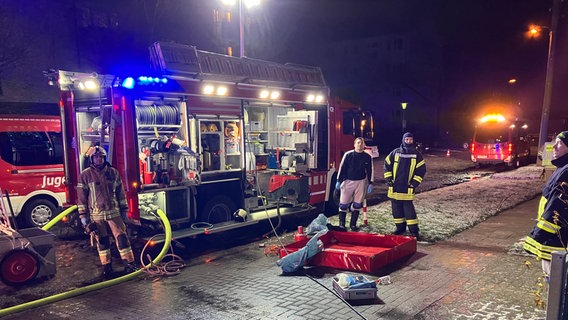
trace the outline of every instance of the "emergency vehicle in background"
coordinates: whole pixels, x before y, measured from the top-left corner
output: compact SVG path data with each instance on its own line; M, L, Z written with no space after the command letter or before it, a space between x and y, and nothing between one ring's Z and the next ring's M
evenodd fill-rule
M527 131L527 125L518 120L509 120L501 114L488 114L481 118L476 126L471 147L471 160L478 165L489 164L505 164L509 166L516 167L528 164L530 159L530 149Z
M36 115L0 115L0 183L1 193L9 195L2 198L9 217L11 209L20 227L40 227L46 224L55 216L57 208L63 205L65 201L65 181L63 159L63 146L60 117L56 116Z
M155 210L162 209L172 224L174 238L217 232L257 223L262 220L280 216L322 212L327 204L328 209L338 212L332 196L337 167L344 151L352 149L354 137L373 138L373 116L338 98L328 99L329 91L320 68L234 57L197 50L194 46L157 42L149 48L155 75L108 75L58 71L61 99L66 171L69 203L76 203L77 197L75 187L80 173L88 164L85 154L91 146L100 145L107 149L109 162L121 172L126 191L130 220L141 222L141 230L161 228Z

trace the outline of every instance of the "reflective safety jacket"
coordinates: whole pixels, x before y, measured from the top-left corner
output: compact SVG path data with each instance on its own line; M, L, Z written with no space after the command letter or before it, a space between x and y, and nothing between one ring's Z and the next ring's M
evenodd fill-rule
M414 148L406 148L402 146L392 151L385 159L384 164L384 177L388 186L387 196L392 199L399 200L413 200L415 190L423 180L426 173L426 167L421 153Z
M525 240L524 249L542 259L551 260L553 251L565 251L568 239L568 163L561 168L556 169L543 189L541 198L538 209L538 217L537 222Z
M124 188L118 171L107 163L102 169L97 168L92 165L81 173L79 181L77 185L78 195L78 209L80 217L90 215L91 220L98 221L109 220L120 216L125 217L128 209Z

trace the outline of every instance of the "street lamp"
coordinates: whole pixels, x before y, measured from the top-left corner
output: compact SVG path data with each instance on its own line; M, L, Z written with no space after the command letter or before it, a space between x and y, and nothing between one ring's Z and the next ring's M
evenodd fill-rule
M236 3L238 4L239 26L239 51L240 57L245 57L244 42L244 31L243 8L243 4L248 8L259 5L261 0L221 0L224 4L232 6Z
M540 127L538 147L540 151L547 139L548 129L548 125L551 101L552 87L554 63L554 54L556 45L554 35L556 33L559 17L559 12L560 0L553 0L552 13L552 21L551 28L549 28L549 37L548 58L546 72L544 97ZM538 34L539 31L548 27L538 26L531 26L528 34L534 35Z
M406 126L405 111L407 107L407 103L406 102L402 102L401 104L402 112L402 128L403 134L406 130Z

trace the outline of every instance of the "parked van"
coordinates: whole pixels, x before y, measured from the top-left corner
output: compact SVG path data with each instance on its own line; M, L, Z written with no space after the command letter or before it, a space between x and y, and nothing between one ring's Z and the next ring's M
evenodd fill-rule
M65 201L65 180L63 160L63 146L60 117L55 116L33 115L0 115L0 187L3 194L4 207L9 215L13 214L17 218L18 226L23 227L40 227L48 223L55 215L57 210Z
M489 164L505 164L509 166L517 167L528 164L530 160L530 151L529 142L527 134L527 125L516 120L511 122L499 114L491 114L482 118L476 126L471 147L471 160L478 165Z

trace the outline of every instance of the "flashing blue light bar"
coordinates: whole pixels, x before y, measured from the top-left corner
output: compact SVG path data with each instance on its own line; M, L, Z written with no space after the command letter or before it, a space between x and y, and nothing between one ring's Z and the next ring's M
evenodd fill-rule
M166 78L154 77L143 76L139 76L136 81L131 77L125 78L125 79L122 83L122 87L129 89L133 89L135 85L147 86L152 85L164 85L168 83L168 79Z
M122 83L122 87L129 89L132 89L135 85L134 79L131 77L127 77Z

